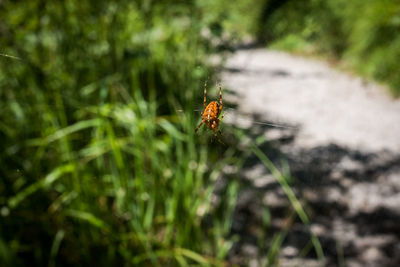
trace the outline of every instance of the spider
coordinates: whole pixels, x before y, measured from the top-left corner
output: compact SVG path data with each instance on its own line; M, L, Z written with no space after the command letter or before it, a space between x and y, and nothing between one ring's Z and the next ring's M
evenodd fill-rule
M224 116L223 114L220 119L219 117L221 114L223 106L222 93L222 89L221 84L218 85L219 89L219 102L215 101L211 101L207 106L207 80L204 85L204 110L202 113L202 120L200 124L194 129L196 133L199 129L203 124L203 123L211 130L212 130L217 140L223 144L219 137L218 138L217 131L222 136L222 132L218 129L219 125L219 124L222 120Z

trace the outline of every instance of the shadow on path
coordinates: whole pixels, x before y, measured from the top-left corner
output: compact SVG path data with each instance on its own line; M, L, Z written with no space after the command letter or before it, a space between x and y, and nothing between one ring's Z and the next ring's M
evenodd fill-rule
M281 134L275 134L275 139L262 143L259 147L283 173L287 173L293 190L304 206L312 222L311 226L305 226L296 216L287 232L278 257L280 266L294 266L298 265L319 266L312 246L304 258L298 257L310 243L310 230L319 236L329 266L338 266L342 260L346 266L400 266L400 193L400 156L386 151L379 153L366 153L333 144L306 149L293 146L297 131L293 129L276 129ZM290 216L293 212L290 204L282 189L268 170L255 155L249 155L240 174L241 189L232 227L232 235L239 235L239 241L230 252L231 263L244 264L260 264L268 253L273 237L280 232L284 232ZM272 128L268 126L252 125L244 135L255 141L262 133L268 133ZM255 263L247 259L259 259ZM257 116L253 114L253 119L257 121Z

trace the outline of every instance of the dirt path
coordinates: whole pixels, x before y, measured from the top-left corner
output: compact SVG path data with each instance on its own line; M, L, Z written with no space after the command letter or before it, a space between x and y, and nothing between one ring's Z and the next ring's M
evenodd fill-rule
M346 266L400 266L400 100L393 100L379 86L334 70L324 63L269 50L256 49L238 51L227 61L222 83L233 92L229 99L237 104L238 117L245 115L260 121L270 121L298 126L295 130L273 129L254 124L249 126L249 136L265 135L273 141L262 146L263 151L278 163L282 155L275 150L282 151L290 166L292 175L296 180L294 187L296 192L310 207L309 212L314 223L310 229L319 235L327 257L327 265L336 266L344 259ZM247 187L241 191L236 217L239 223L234 224L233 231L243 236L240 243L231 256L235 261L235 255L262 259L264 253L251 240L257 239L257 226L260 222L260 207L266 205L271 209L276 229L281 229L281 208L288 205L286 198L266 169L255 159L250 159L242 172L243 180ZM282 267L297 264L309 265L313 262L299 263L296 256L305 245L307 230L299 224L287 237L280 255ZM257 266L258 262L247 262Z

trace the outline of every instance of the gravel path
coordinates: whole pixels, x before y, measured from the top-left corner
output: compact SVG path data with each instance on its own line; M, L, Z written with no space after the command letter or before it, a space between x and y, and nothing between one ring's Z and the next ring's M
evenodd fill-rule
M243 116L261 121L270 121L297 126L296 129L273 129L257 124L247 125L249 136L256 137L263 133L271 142L260 147L279 165L282 154L288 160L292 175L295 179L294 191L309 207L313 223L311 230L319 235L327 258L327 265L336 266L343 260L347 266L400 266L400 100L392 100L380 86L334 70L325 63L265 49L238 50L227 62L222 83L233 93L226 97L237 104L236 117ZM245 186L240 195L233 231L241 236L241 240L231 254L232 261L242 264L244 258L256 258L261 261L248 261L244 263L256 266L262 261L264 253L255 242L260 234L261 207L267 205L271 211L276 230L282 229L282 207L289 206L286 197L269 173L255 158L250 158L241 173ZM303 265L308 266L315 264L311 258L299 260L297 256L308 241L305 227L298 223L288 235L279 256L281 266ZM239 121L232 120L229 122L240 125Z
M269 118L276 119L301 126L297 139L296 145L307 147L334 143L369 152L378 152L386 149L395 152L400 152L400 100L394 100L387 95L384 89L376 85L367 83L361 79L337 72L324 63L291 55L281 52L258 49L254 50L238 51L228 62L226 67L232 71L223 76L224 85L236 92L240 97L239 107L242 112L249 113L267 114Z

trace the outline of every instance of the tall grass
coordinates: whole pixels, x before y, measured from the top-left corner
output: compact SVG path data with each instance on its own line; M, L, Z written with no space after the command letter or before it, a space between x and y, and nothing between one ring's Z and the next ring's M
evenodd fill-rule
M309 233L310 239L308 244L303 248L299 248L300 252L296 257L301 258L307 256L312 249L315 253L319 264L323 266L327 263L322 245L317 235L311 231L312 220L307 214L303 206L305 203L296 194L293 188L295 177L292 177L287 163L282 162L280 170L260 147L267 141L264 136L260 136L254 139L249 137L243 129L235 129L231 129L235 137L240 140L245 159L252 155L254 155L272 176L279 185L286 196L289 203L286 208L288 215L279 226L279 231L273 232L269 230L272 226L272 220L273 218L267 203L261 203L262 210L259 215L261 221L259 225L262 229L258 242L259 255L258 266L279 266L280 257L280 253L289 233L293 228L294 223L298 221L302 224L305 230ZM264 194L269 192L261 192Z
M33 152L32 161L40 162L49 153L63 156L44 177L38 177L33 183L16 190L16 194L8 198L5 206L11 213L3 219L2 227L4 231L20 226L24 229L14 245L13 251L46 253L36 260L43 263L47 258L52 265L57 258L66 264L97 263L104 265L121 263L161 265L165 264L186 266L190 263L217 265L225 256L229 248L229 227L223 227L230 218L229 213L213 216L212 207L213 182L208 177L207 147L196 147L192 130L187 129L193 125L189 116L181 116L179 125L175 125L167 118L156 116L156 104L148 104L137 90L132 98L120 103L89 106L81 110L83 119L71 125L58 129L48 136L26 140L26 148ZM40 247L20 243L24 236L28 238L37 234L47 238ZM51 219L46 224L36 227L30 223L38 220L37 216ZM205 216L212 216L212 227L203 227ZM20 169L20 175L16 177L21 183L25 182L26 171ZM78 245L80 249L68 258L69 250ZM232 183L227 191L234 190L228 197L235 199L235 190ZM85 145L73 148L78 140L84 140ZM124 96L129 96L121 87Z
M152 3L147 1L112 3L105 1L77 1L59 2L33 1L23 5L5 0L1 14L4 21L1 44L5 54L21 58L0 57L1 114L0 203L1 208L0 237L0 258L2 265L25 264L43 266L96 264L104 266L117 265L161 266L221 265L231 245L228 234L237 187L233 181L228 186L221 204L212 204L214 187L224 156L219 154L220 162L210 162L211 153L207 146L199 146L194 136L193 129L197 119L189 112L177 115L176 109L193 110L194 99L209 71L204 63L210 47L200 33L203 27L202 10L194 3Z
M305 226L309 227L311 224L311 222L300 202L294 193L287 181L288 178L283 175L275 166L271 161L255 144L251 144L250 149L268 169L280 185L290 202L296 214L300 219ZM283 229L282 233L278 235L270 249L268 259L271 263L275 261L275 255L279 249L280 246L283 241L287 229ZM319 260L320 260L322 264L325 260L324 252L318 238L315 234L311 232L310 235L312 244Z

